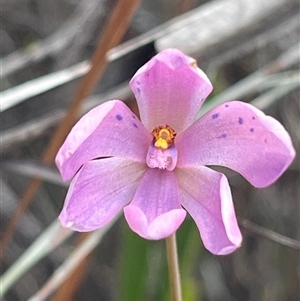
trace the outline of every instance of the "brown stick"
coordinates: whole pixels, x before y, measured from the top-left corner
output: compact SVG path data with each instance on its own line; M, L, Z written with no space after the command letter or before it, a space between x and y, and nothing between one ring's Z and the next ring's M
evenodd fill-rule
M54 295L51 301L61 301L59 300L69 301L74 300L74 297L76 293L80 287L86 275L87 269L92 259L92 254L89 254L78 266L69 276ZM81 233L76 243L77 248L90 234L91 233L89 233Z
M60 124L42 157L41 161L45 164L50 164L52 163L59 148L78 117L81 106L87 96L91 93L104 70L106 66L106 58L105 56L108 50L116 46L121 40L140 1L138 0L119 0L116 5L105 27L96 49L91 60L92 66L90 70L82 80L76 93L72 101L67 114ZM16 229L17 225L28 207L41 184L41 180L36 178L32 180L25 191L18 207L10 220L1 240L0 259L4 255L4 251L8 244Z

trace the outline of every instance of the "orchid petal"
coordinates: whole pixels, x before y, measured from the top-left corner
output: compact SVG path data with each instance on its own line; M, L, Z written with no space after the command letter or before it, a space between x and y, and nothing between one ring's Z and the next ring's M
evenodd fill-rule
M214 254L222 255L227 254L232 252L240 246L242 241L242 237L238 226L232 201L231 192L226 177L222 174L203 166L198 168L184 168L176 170L179 185L181 201L182 205L189 213L196 223L205 247Z
M236 171L242 175L253 185L257 187L264 187L269 185L276 181L292 162L295 156L295 152L289 135L280 123L272 117L266 115L251 105L237 101L233 101L218 106L209 112L179 136L175 141L178 152L178 167L187 167L205 165L218 165L227 167Z
M197 67L195 60L185 55L177 49L168 49L161 52L152 59L136 72L130 83L131 88L136 97L140 112L141 120L148 130L152 131L156 126L168 124L178 133L182 131L192 124L203 102L213 89L209 80L202 70Z
M124 208L125 217L131 229L142 237L148 239L155 239L155 240L164 238L175 232L183 221L186 215L186 211L180 205L178 197L178 185L175 173L164 170L154 169L148 169L144 175L137 190L132 202Z
M93 109L81 118L73 128L60 149L56 157L56 163L61 173L64 180L71 179L81 166L91 160L96 158L114 156L123 158L135 161L144 162L147 154L148 147L151 141L152 137L139 120L122 101L114 100L105 103Z
M98 160L90 161L81 168L72 181L67 194L63 209L59 217L63 226L82 232L95 230L103 226L116 216L117 213L127 204L131 201L136 191L139 182L147 167L145 164L143 164L118 158L107 158Z

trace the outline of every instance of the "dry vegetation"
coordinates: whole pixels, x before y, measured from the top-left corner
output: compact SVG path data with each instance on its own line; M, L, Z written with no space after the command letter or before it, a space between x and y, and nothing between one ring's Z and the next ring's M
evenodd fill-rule
M119 1L97 0L1 0L1 30L2 84L1 143L1 233L4 234L32 178L42 178L42 184L18 223L3 255L1 269L3 275L35 240L57 217L62 206L67 187L61 180L53 164L41 160L59 124L68 111L71 101L79 87L80 79L88 70L88 63L78 64L91 58L104 29L104 24ZM186 300L219 301L299 301L299 189L300 177L299 160L297 159L287 171L274 185L264 189L255 189L239 176L227 171L232 189L233 197L244 238L243 246L232 255L221 257L212 256L202 248L193 223L189 221L179 232L179 248ZM286 0L273 11L235 34L211 45L199 45L199 49L193 49L192 53L198 60L198 65L208 73L215 87L211 103L238 98L254 103L268 114L280 120L291 134L297 152L300 152L299 42L299 2L295 0ZM128 231L126 223L121 217L101 241L90 256L86 257L73 277L65 286L53 287L56 293L46 300L106 301L115 300L167 300L167 285L163 242L143 242ZM164 27L150 35L150 43L138 44L137 40L132 40L175 17L204 4L201 0L161 1L144 0L140 5L123 39L134 48L109 63L101 79L82 107L77 107L79 114L98 104L112 98L122 99L135 111L137 106L126 84L134 72L157 51L162 43ZM88 237L76 234L59 245L54 245L54 249L25 273L8 291L3 300L8 301L26 300L40 290L52 274L69 257L74 248ZM60 81L59 76L51 74L72 67L65 79ZM27 89L17 92L21 85L28 82L31 86ZM56 236L63 241L68 234L60 232ZM243 18L242 12L237 19Z

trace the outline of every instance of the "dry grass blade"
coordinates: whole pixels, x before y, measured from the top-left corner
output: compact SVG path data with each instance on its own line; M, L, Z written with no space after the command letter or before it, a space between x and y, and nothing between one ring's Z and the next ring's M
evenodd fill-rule
M38 292L26 301L40 301L44 300L58 288L72 273L78 266L92 251L99 243L103 237L118 218L119 216L118 214L111 222L102 228L95 231L84 240L70 255L62 265L56 270L52 276Z
M265 108L267 107L284 96L288 94L294 90L300 87L300 78L298 73L294 78L291 78L289 84L279 85L269 91L268 91L251 101L251 104L259 108Z
M300 242L296 240L287 237L283 235L277 233L273 231L260 226L255 224L248 220L243 220L241 221L241 225L246 229L254 233L264 237L270 240L280 244L294 249L300 251Z
M106 56L107 51L118 44L123 36L139 3L139 0L119 0L116 5L105 27L91 61L92 66L90 70L81 82L73 100L70 106L67 114L59 126L44 154L41 161L45 164L50 164L52 163L57 152L63 141L78 117L82 104L86 97L90 94L106 66ZM33 197L40 186L42 180L38 179L33 179L26 190L17 210L11 219L3 235L1 243L1 254L2 256L7 245L15 231L18 222L31 202Z
M64 109L60 109L51 112L48 114L29 121L16 126L10 129L2 131L0 135L1 144L0 153L4 153L8 151L12 148L19 144L27 141L31 141L46 132L49 128L54 126L60 122L66 114L68 112ZM83 105L79 115L82 115L87 112L94 107L101 104L110 99L125 99L129 96L131 92L129 88L128 83L115 87L111 91L98 95L90 96Z
M35 179L31 181L26 190L24 196L21 200L17 208L9 222L8 225L5 230L1 239L1 245L0 254L1 260L4 255L7 245L12 237L19 222L27 208L30 204L37 191L40 186L41 182L41 180L37 179Z
M284 78L280 77L280 75L276 73L298 63L300 60L299 43L297 43L278 58L261 69L255 72L231 86L221 93L214 97L208 102L204 103L204 104L197 116L197 118L201 117L214 107L226 101L234 99L240 99L245 96L251 93L257 92L270 86L271 80L275 78L276 82L280 81L283 82ZM281 96L286 94L292 90L298 85L299 79L297 72L292 72L288 73L292 79L292 83L285 81L286 85L284 86L287 88L279 88L284 92ZM268 102L258 101L258 108L264 109L272 102L279 98L277 97Z
M93 257L91 253L82 260L79 264L60 287L54 296L51 300L52 301L59 301L63 300L66 301L70 301L74 300L75 295L79 288L86 275L87 269ZM77 247L86 239L92 234L90 233L81 233L76 243L76 247Z
M60 186L67 187L69 184L69 182L64 182L61 177L58 171L52 167L46 166L38 162L28 162L19 160L17 161L6 161L2 162L2 166L4 170L11 172L28 177L35 178L39 178L43 180L44 181L55 184Z
M85 61L60 71L55 72L35 79L27 82L15 87L9 89L5 91L0 94L1 100L0 113L26 100L31 97L38 95L49 90L73 80L87 73L89 69L89 65L87 61Z
M252 26L256 24L281 7L290 3L291 0L221 0L216 1L211 1L188 13L181 21L173 25L168 28L169 33L156 41L156 46L159 51L171 47L180 49L184 52L192 54L200 52L205 48L221 42Z
M44 40L36 43L32 46L25 49L18 50L5 57L2 61L2 67L0 77L4 77L25 67L34 62L37 62L50 55L57 55L67 48L78 33L78 30L82 30L84 25L92 21L96 17L104 11L101 8L103 1L95 0L82 0L77 9L69 20L50 36Z
M25 273L33 266L68 238L74 232L69 229L62 228L58 220L55 220L34 242L17 260L1 277L0 297L3 297L7 290Z

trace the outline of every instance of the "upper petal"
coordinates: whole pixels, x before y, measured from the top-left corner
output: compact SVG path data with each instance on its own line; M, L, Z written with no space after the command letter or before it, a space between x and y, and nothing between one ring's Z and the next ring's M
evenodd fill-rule
M253 185L257 187L264 187L269 185L275 181L284 172L294 159L295 153L290 136L279 122L250 105L239 101L233 101L218 106L210 111L178 137L175 142L178 150L178 166L183 167L205 165L221 165L232 169L238 172L242 175Z
M125 217L131 229L142 237L148 239L161 239L170 235L176 231L183 221L186 215L186 211L180 205L178 197L178 185L176 175L172 172L156 169L148 169L142 178L132 202L124 208Z
M91 110L78 121L69 134L60 149L55 160L64 180L72 178L79 168L88 161L100 157L115 156L141 162L145 162L147 152L151 139L151 134L145 128L139 120L122 101L115 100L109 101Z
M240 246L242 241L242 237L238 226L232 201L231 192L227 180L225 176L206 167L203 166L198 168L187 168L177 169L176 173L178 177L181 201L182 204L196 222L204 245L208 250L214 254L222 255L227 254L232 252Z
M81 168L72 181L68 191L62 212L60 214L59 218L63 226L68 227L77 231L91 231L101 227L107 223L127 204L132 200L140 180L147 167L143 164L118 158L105 158L107 159L94 160L87 163Z
M156 126L168 124L178 133L182 131L190 125L194 120L203 102L213 89L209 80L203 71L198 68L194 59L185 55L177 49L167 49L158 54L136 72L130 83L131 88L136 97L140 112L141 120L148 130L152 131Z

